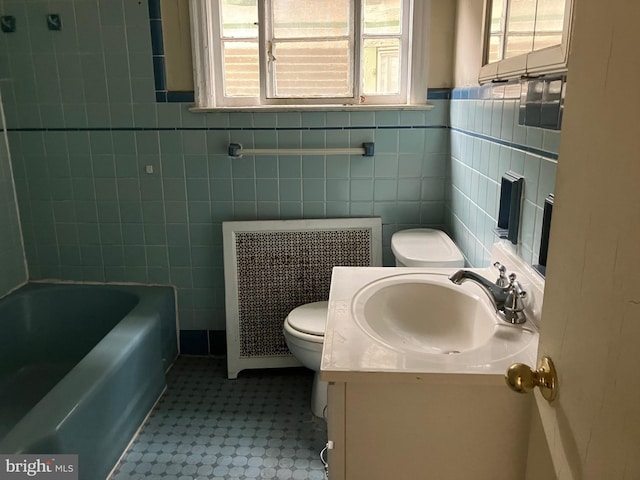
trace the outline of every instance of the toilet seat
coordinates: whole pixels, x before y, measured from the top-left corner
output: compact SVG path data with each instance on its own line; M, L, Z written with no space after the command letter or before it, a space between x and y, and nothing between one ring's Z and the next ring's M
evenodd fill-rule
M292 310L286 318L285 325L290 327L294 334L302 338L311 337L309 341L321 342L323 341L326 325L326 320L328 308L328 301L320 301L302 305Z

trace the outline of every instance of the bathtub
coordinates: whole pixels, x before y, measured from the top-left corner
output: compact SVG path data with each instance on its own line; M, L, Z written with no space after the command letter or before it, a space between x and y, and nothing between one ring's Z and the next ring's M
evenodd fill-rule
M105 479L139 426L165 387L165 372L177 355L177 342L174 295L171 287L56 284L27 284L0 301L0 453L79 454L79 478L88 480Z

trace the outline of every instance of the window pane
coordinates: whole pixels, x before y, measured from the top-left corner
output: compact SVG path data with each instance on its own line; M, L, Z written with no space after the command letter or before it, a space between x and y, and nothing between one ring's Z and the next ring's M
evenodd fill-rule
M534 30L536 11L536 6L537 0L511 0L509 6L508 24L507 32L533 32Z
M500 45L502 37L501 35L495 35L490 37L489 42L489 50L487 62L490 63L501 60L502 59L501 54L501 45Z
M502 28L502 19L504 11L504 5L503 0L493 0L492 4L490 29L491 33L496 33L501 32Z
M254 97L260 95L259 76L258 42L235 42L229 41L224 43L224 85L225 95L231 97Z
M276 59L272 64L274 71L274 88L276 97L345 97L352 96L350 65L349 42L345 40L337 41L292 41L274 44L274 55Z
M534 48L536 50L550 46L559 45L562 41L562 35L564 20L565 4L566 0L538 0L536 16Z
M527 53L531 51L533 47L533 35L535 27L536 7L536 0L511 0L509 7L509 12L507 22L507 32L505 58L509 58L523 53Z
M220 6L222 30L222 36L225 38L257 38L258 34L258 25L257 0L220 0Z
M273 30L275 38L301 38L345 36L349 35L349 31L351 3L349 0L333 0L329 2L314 0L272 0L273 10Z
M401 0L365 0L363 9L364 13L364 25L363 30L366 35L401 34L402 3Z
M522 35L518 36L511 36L507 38L507 49L505 53L505 58L510 58L519 55L528 53L532 51L533 39L533 35Z
M400 44L399 39L368 39L364 41L363 55L363 89L365 94L395 94L399 93L400 78Z

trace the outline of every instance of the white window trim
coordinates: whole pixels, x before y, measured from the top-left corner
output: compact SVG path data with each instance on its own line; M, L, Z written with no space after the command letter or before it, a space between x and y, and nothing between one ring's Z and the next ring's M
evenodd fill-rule
M358 109L369 110L392 109L430 109L434 107L426 103L428 75L428 29L431 0L417 0L409 2L411 6L408 25L409 33L407 37L412 44L411 54L407 61L407 78L402 79L407 101L399 104L396 99L389 99L382 96L370 97L369 100L379 100L379 103L348 103L338 99L328 99L310 104L302 104L298 99L281 99L276 103L268 100L259 105L241 98L231 106L225 98L226 105L220 106L217 100L221 94L221 87L215 85L212 74L214 66L222 64L219 50L211 40L215 33L213 23L206 19L217 18L217 0L190 0L191 33L192 41L194 89L195 104L191 111L279 111L295 109L300 110L349 110ZM356 52L356 65L359 65L359 52ZM356 81L354 86L359 92L360 82ZM403 42L402 48L406 48Z
M567 71L567 66L573 10L573 0L567 0L565 8L563 31L561 44L534 51L521 55L491 63L486 63L487 61L491 15L490 9L492 0L485 0L484 6L483 31L483 50L482 54L483 62L479 75L479 82L484 83L499 80L507 80L527 76L536 76L547 74L563 73Z

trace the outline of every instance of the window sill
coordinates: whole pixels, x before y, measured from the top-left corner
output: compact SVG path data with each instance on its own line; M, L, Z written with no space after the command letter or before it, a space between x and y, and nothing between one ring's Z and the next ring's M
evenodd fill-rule
M189 111L196 113L222 113L243 112L247 113L278 112L300 112L309 111L322 112L345 111L357 111L414 110L432 110L436 106L427 102L426 104L390 104L368 105L348 105L344 104L338 105L272 105L228 107L190 107Z

